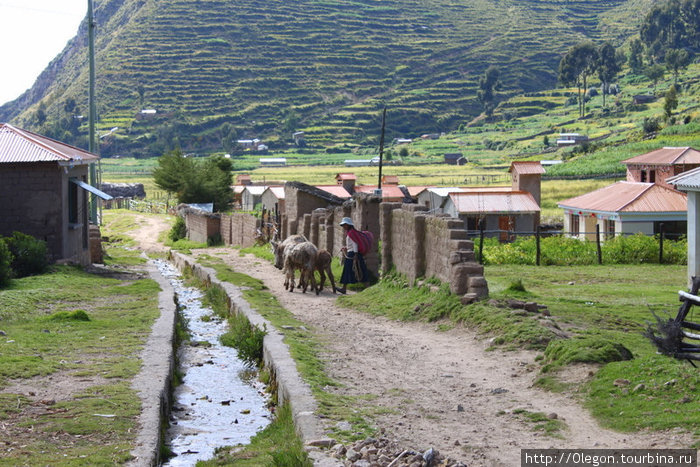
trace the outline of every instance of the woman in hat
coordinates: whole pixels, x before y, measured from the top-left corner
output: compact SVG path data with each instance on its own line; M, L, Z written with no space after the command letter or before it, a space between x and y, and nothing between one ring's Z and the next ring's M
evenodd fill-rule
M368 274L366 265L364 259L358 250L357 236L361 235L355 228L352 219L344 216L339 225L344 229L346 241L346 246L340 249L343 254L344 262L342 275L340 281L343 287L334 289L341 294L346 294L347 284L362 282L363 283L368 283Z

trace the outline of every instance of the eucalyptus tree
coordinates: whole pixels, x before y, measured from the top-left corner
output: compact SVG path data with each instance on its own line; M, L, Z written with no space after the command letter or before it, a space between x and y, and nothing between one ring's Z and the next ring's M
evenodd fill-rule
M685 49L670 49L666 51L665 60L666 67L674 76L674 84L678 84L678 78L680 71L686 68L691 63L691 56Z
M621 66L614 46L607 42L603 43L598 50L598 61L597 66L598 78L600 79L601 83L603 98L603 108L606 108L606 96L610 84L621 71Z
M500 69L492 65L488 67L484 75L479 82L479 89L477 92L477 96L482 105L487 116L491 115L495 106L495 91L500 88Z
M578 94L579 114L581 118L585 115L585 105L582 90L586 91L588 78L596 71L599 59L599 55L598 50L592 42L583 42L572 46L560 62L559 69L559 79L562 84L567 85L576 85Z

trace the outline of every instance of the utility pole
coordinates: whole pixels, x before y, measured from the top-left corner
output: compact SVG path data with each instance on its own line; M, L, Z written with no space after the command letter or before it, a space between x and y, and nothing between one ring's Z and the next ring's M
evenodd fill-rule
M382 179L383 155L384 145L385 132L386 116L386 107L384 107L383 112L381 132L380 140L379 153L379 163L378 186L378 193L381 197Z
M87 21L88 25L89 63L89 153L96 154L98 149L96 144L95 137L96 104L95 97L95 67L94 44L94 35L95 25L93 13L93 0L88 0L88 8ZM90 213L91 222L97 224L97 202L95 194L91 194ZM90 176L90 185L97 187L97 170L94 162L90 166L89 178Z

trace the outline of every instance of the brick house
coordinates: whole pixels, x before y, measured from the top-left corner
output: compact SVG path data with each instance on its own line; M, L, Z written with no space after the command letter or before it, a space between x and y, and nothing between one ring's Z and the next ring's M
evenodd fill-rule
M14 231L19 231L45 241L51 261L61 260L86 265L91 263L88 209L89 191L105 199L112 198L87 184L89 165L99 160L99 156L43 136L5 124L0 124L0 220L0 236L9 236Z

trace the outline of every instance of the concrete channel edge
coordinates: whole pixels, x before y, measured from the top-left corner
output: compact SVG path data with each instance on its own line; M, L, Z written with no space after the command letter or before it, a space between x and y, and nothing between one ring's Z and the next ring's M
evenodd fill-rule
M330 446L334 441L327 437L316 413L317 405L310 388L303 380L297 371L296 364L290 354L287 346L283 341L283 335L269 322L247 303L240 288L230 283L221 281L217 278L215 270L201 266L193 258L178 252L170 251L171 262L180 270L189 269L193 275L206 284L214 285L224 290L229 299L231 312L244 314L250 323L260 328L266 327L267 333L263 342L264 365L269 371L277 386L279 403L289 402L296 430L315 465L328 465L329 460L317 448Z

